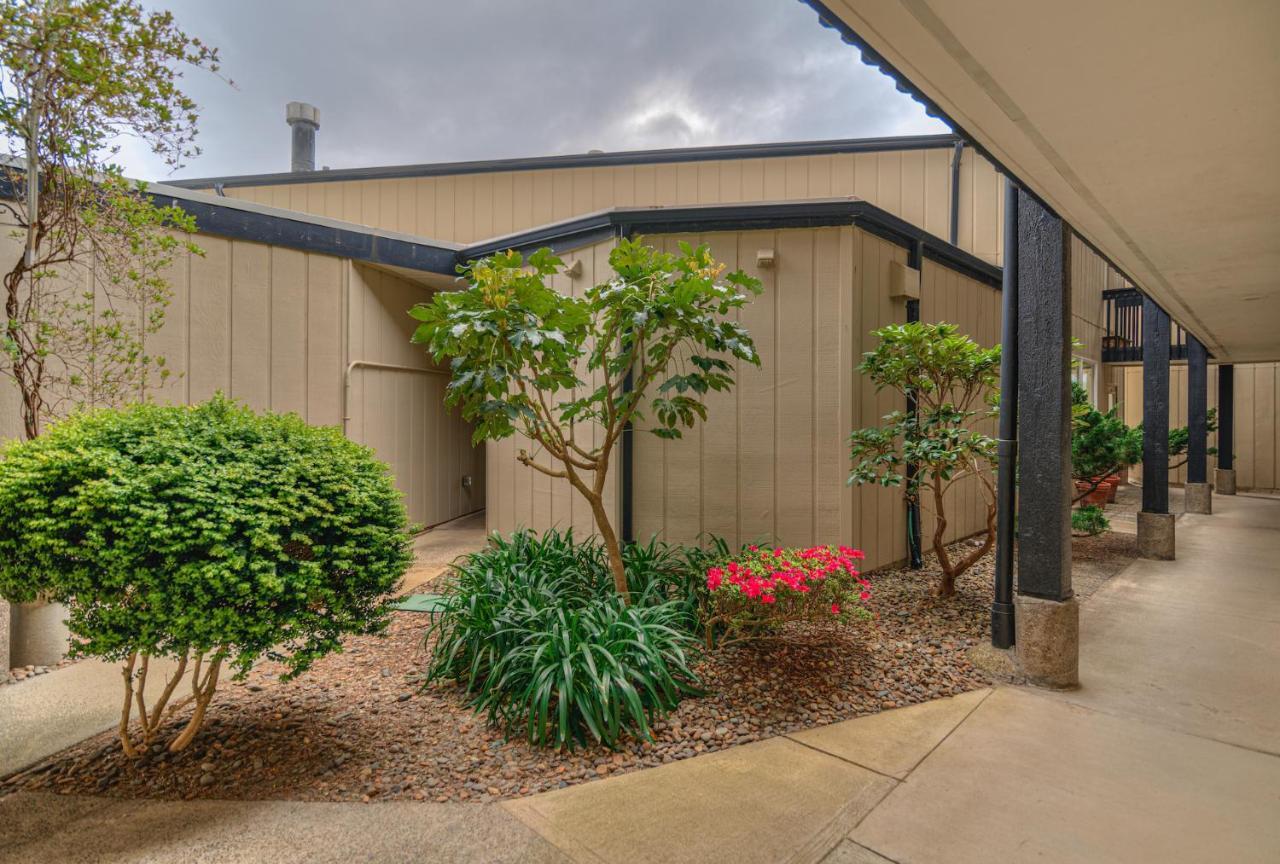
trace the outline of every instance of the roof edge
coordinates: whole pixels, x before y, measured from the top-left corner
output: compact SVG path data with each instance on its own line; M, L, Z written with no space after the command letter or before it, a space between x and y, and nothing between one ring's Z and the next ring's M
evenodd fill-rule
M864 200L856 198L829 198L794 201L607 209L573 219L471 244L458 252L458 264L509 249L526 252L543 246L562 252L615 236L669 233L819 227L852 225L910 250L919 244L925 257L993 287L1001 288L1002 269Z
M148 184L146 191L159 206L177 206L195 218L198 232L233 239L262 243L359 261L439 274L454 274L461 247L457 244L440 242L308 214L280 209L163 184Z
M894 136L806 141L639 150L452 162L325 170L306 172L286 172L198 178L166 181L166 185L194 189L279 185L491 173L497 172L709 161L713 160L763 158L946 148L953 146L958 137L950 132L933 135Z

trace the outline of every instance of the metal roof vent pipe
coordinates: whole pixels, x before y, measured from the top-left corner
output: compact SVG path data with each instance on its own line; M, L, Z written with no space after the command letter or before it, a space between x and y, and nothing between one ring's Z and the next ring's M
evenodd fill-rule
M291 165L291 172L310 172L315 170L315 139L319 124L319 110L309 103L293 101L288 103L286 109L286 121L292 130Z

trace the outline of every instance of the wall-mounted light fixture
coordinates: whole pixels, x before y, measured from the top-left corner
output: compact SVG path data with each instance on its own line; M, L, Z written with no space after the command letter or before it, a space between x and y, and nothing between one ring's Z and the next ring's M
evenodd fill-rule
M772 268L775 264L776 257L774 249L758 249L756 253L756 262L758 267L764 269Z
M576 259L563 270L565 275L572 279L578 278L582 275L583 267L581 259Z

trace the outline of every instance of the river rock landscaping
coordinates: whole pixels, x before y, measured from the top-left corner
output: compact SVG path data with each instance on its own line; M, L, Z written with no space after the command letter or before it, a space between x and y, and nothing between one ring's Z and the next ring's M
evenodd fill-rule
M957 596L945 601L932 596L933 574L891 568L873 574L875 621L852 627L791 626L784 639L727 647L704 657L696 667L709 695L687 699L665 720L655 724L653 742L629 739L619 749L583 748L570 752L536 748L521 740L507 741L467 707L462 689L446 682L422 687L427 616L399 611L385 637L349 637L344 652L321 659L308 674L292 682L279 681L280 667L267 661L217 693L210 719L186 752L169 754L157 743L137 762L124 757L114 731L90 738L0 785L0 794L18 788L127 797L250 799L483 801L520 796L658 765L777 735L985 687L992 679L969 662L969 648L986 640L991 596L991 556L987 556L957 582ZM1114 574L1129 560L1131 539L1108 534L1075 541L1076 557L1109 562L1099 573ZM185 723L186 707L169 719L158 740L166 741Z

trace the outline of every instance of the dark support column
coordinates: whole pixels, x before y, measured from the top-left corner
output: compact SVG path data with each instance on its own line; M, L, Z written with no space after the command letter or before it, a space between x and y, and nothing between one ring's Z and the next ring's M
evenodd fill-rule
M1149 298L1144 297L1142 325L1143 379L1143 434L1142 510L1137 517L1139 554L1148 558L1172 560L1174 556L1174 518L1168 511L1168 457L1170 322L1167 313Z
M1208 514L1212 512L1212 489L1207 480L1207 462L1208 434L1207 425L1208 357L1206 348L1195 335L1188 334L1188 445L1187 478L1185 490L1186 512Z
M1004 244L1003 256L1001 362L1000 384L1001 392L999 424L997 490L997 539L991 631L992 645L1005 650L1013 645L1015 636L1013 595L1014 545L1016 502L1018 351L1018 187L1006 177L1005 184Z
M1215 479L1216 490L1219 494L1230 495L1236 494L1236 476L1234 467L1234 368L1231 364L1218 365L1218 431L1217 435L1218 463Z
M1019 493L1017 515L1018 539L1018 594L1016 604L1016 648L1021 668L1031 682L1050 687L1070 687L1078 684L1078 608L1072 593L1070 519L1071 461L1071 402L1070 395L1071 309L1070 270L1072 233L1070 227L1033 197L1020 190L1017 203L1018 375Z

